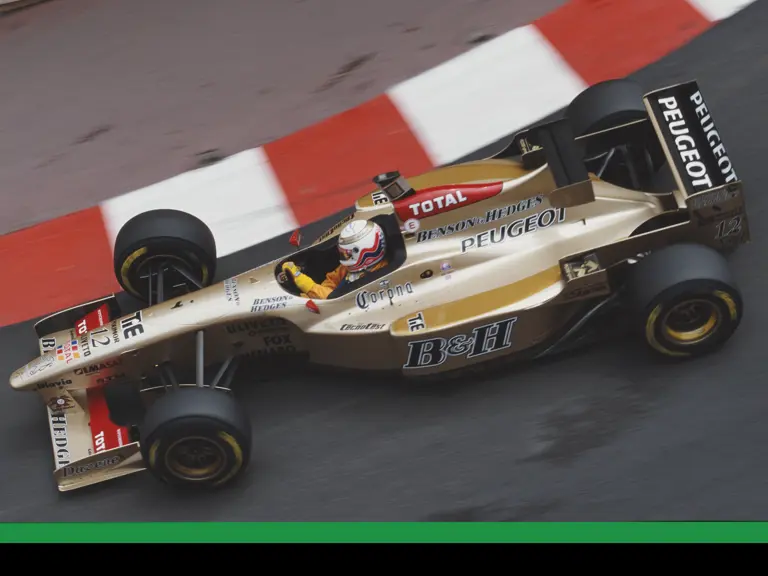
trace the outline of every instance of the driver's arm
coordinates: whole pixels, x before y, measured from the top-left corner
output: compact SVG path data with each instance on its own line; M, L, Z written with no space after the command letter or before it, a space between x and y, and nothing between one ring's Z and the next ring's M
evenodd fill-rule
M314 282L312 278L300 272L298 268L291 262L288 262L283 265L285 272L291 275L297 287L302 291L302 295L318 299L325 299L329 296L342 280L345 274L345 269L341 265L327 274L325 280L320 284Z

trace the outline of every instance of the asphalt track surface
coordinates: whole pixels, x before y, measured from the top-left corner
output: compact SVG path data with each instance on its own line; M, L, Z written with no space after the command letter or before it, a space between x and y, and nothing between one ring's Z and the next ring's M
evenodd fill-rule
M0 454L4 475L0 497L0 521L103 521L250 520L255 521L560 520L768 520L768 451L765 447L768 418L765 341L768 309L763 302L768 286L765 268L765 173L768 85L764 71L768 65L768 2L761 0L655 65L634 75L648 88L698 78L740 176L746 183L753 240L731 258L746 300L747 316L729 346L716 355L686 364L661 364L627 341L615 341L554 360L448 386L409 388L396 383L294 375L287 369L283 379L260 382L242 378L238 390L252 412L255 430L254 462L245 481L222 492L193 498L171 493L145 473L67 495L57 494L51 476L51 451L44 410L37 397L0 388ZM23 351L36 352L31 323L1 329L0 366L5 375L28 360ZM285 236L227 259L219 273L224 276L282 254L289 248ZM318 233L326 221L308 232Z
M565 0L510 1L506 0L240 0L60 0L56 0L0 18L0 194L4 204L0 216L0 234L47 220L160 181L195 167L200 153L213 149L227 155L264 144L373 98L397 82L403 81L471 48L471 42L527 23L563 4Z

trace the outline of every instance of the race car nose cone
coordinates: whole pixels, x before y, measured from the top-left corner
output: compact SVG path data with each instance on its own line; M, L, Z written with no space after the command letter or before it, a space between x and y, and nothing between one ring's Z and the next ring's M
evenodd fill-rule
M10 386L14 389L20 389L25 388L25 369L20 369L13 372L9 380Z

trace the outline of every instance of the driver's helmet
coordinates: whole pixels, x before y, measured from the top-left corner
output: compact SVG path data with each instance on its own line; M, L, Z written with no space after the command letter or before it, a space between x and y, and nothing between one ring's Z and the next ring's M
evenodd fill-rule
M386 245L383 229L376 223L365 220L353 220L346 225L339 235L338 244L338 249L340 256L340 262L351 272L360 272L368 270L383 260L385 255Z

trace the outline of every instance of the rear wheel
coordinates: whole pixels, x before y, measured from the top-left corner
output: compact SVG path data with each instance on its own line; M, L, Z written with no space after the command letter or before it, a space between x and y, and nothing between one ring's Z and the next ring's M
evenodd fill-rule
M612 79L590 86L574 98L566 110L566 116L576 136L581 136L613 128L649 117L644 102L644 92L642 86L630 79ZM608 150L600 149L586 151L585 163L588 169L602 179L624 187L647 190L651 187L656 169L655 164L663 161L663 157L655 158L644 146L625 144Z
M216 246L213 234L205 223L190 214L175 210L162 209L142 213L129 220L121 229L116 239L114 254L114 267L116 278L123 289L148 306L207 286L212 283L216 269Z
M146 417L140 428L140 440L144 461L151 472L164 483L177 486L218 487L232 482L244 472L250 460L251 444L251 426L248 417L230 393L204 387L181 387L154 401L147 411Z
M724 257L712 248L694 244L677 244L652 253L633 266L627 286L629 301L635 328L652 350L664 356L681 358L701 356L717 350L731 337L739 325L743 314L743 301L739 290L734 281Z
M586 89L574 98L567 108L566 115L576 135L580 136L618 126L647 117L647 112L643 102L644 92L640 84L628 79L613 79L594 84Z

